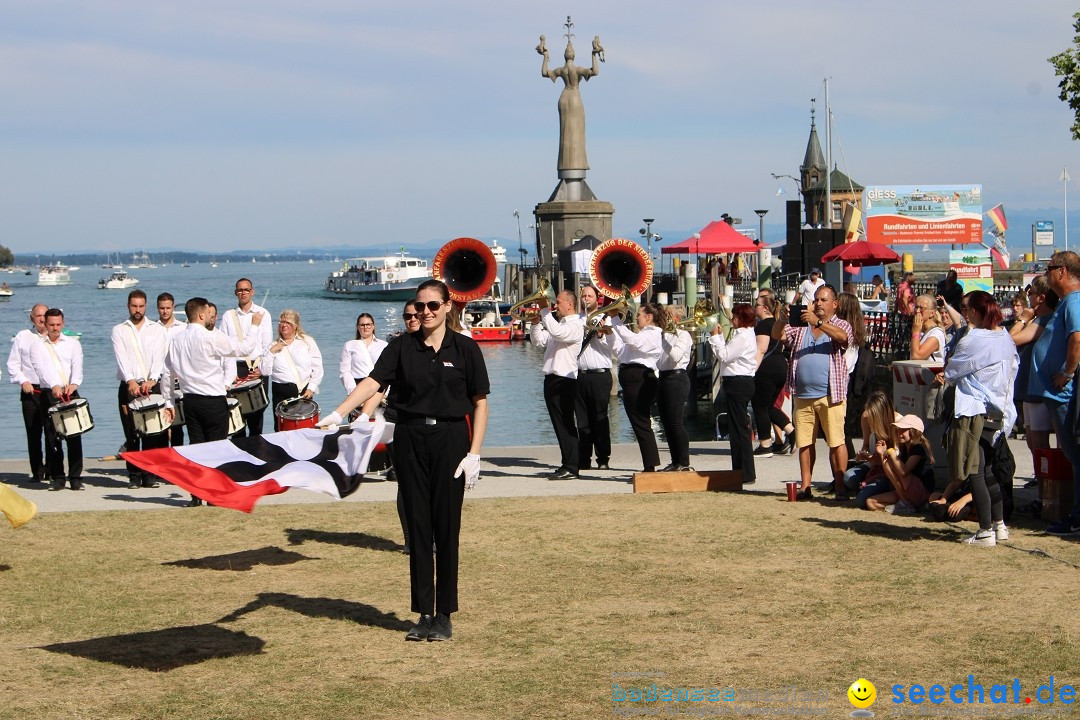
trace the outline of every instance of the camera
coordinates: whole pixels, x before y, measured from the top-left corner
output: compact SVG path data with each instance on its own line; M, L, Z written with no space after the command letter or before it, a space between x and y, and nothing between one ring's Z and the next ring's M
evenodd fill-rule
M791 304L789 310L789 325L795 327L803 327L807 326L807 322L802 318L803 314L806 309L806 305L802 304Z

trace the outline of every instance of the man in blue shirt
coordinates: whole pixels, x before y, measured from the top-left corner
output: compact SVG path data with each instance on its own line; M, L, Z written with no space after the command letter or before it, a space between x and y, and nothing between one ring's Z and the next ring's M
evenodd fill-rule
M1035 342L1032 352L1028 394L1042 398L1050 412L1054 430L1060 446L1072 468L1074 487L1073 511L1066 519L1048 526L1047 533L1058 535L1080 535L1080 446L1068 420L1068 404L1076 389L1072 380L1080 361L1080 256L1070 250L1053 254L1047 267L1046 276L1050 286L1060 298L1057 308Z

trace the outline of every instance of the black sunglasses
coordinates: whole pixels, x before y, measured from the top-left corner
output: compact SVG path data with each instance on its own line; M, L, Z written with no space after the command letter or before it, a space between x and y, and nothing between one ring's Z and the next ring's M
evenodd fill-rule
M417 313L422 313L425 308L432 313L437 312L444 303L440 301L433 301L424 302L420 301L413 302L413 306Z
M1054 270L1059 269L1065 267L1064 265L1048 265L1046 269L1047 274L1048 273Z
M418 313L412 312L403 312L402 317L403 320L408 321L419 317Z

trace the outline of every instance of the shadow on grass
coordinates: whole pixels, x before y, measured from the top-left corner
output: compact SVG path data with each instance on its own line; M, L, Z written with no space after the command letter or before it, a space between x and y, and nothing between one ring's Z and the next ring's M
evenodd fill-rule
M958 536L955 530L935 523L926 527L911 527L870 520L828 520L821 518L808 517L802 519L807 522L815 523L824 528L851 531L861 534L887 538L904 541L930 540L957 542Z
M292 611L309 617L347 620L363 625L398 631L408 631L413 624L397 617L395 613L385 613L370 605L341 599L303 597L285 593L259 593L256 599L246 605L223 617L216 622L233 622L250 613L266 607L274 607Z
M401 552L403 546L389 539L360 532L340 532L305 529L286 529L285 533L290 545L300 545L308 541L319 542L344 546L391 552Z
M8 571L12 569L12 566L4 564L0 564L0 572Z
M265 643L262 639L240 631L231 630L209 624L169 628L153 631L97 638L82 641L41 646L39 649L155 672L164 672L210 659L261 654Z
M298 553L282 549L275 546L268 546L261 548L220 555L166 562L162 565L199 569L238 571L248 571L257 565L277 566L290 565L301 561L315 559Z

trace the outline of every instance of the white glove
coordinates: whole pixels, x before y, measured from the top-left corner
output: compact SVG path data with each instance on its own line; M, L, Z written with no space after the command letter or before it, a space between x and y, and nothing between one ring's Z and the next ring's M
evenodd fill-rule
M328 428L332 426L337 426L342 424L343 420L341 416L337 411L333 411L328 415L320 420L315 426L319 428Z
M356 419L350 423L350 427L358 428L362 427L370 422L369 416L365 413L360 413Z
M465 477L465 489L471 489L475 487L480 475L480 455L472 453L467 453L456 468L454 478L461 477L463 473Z

